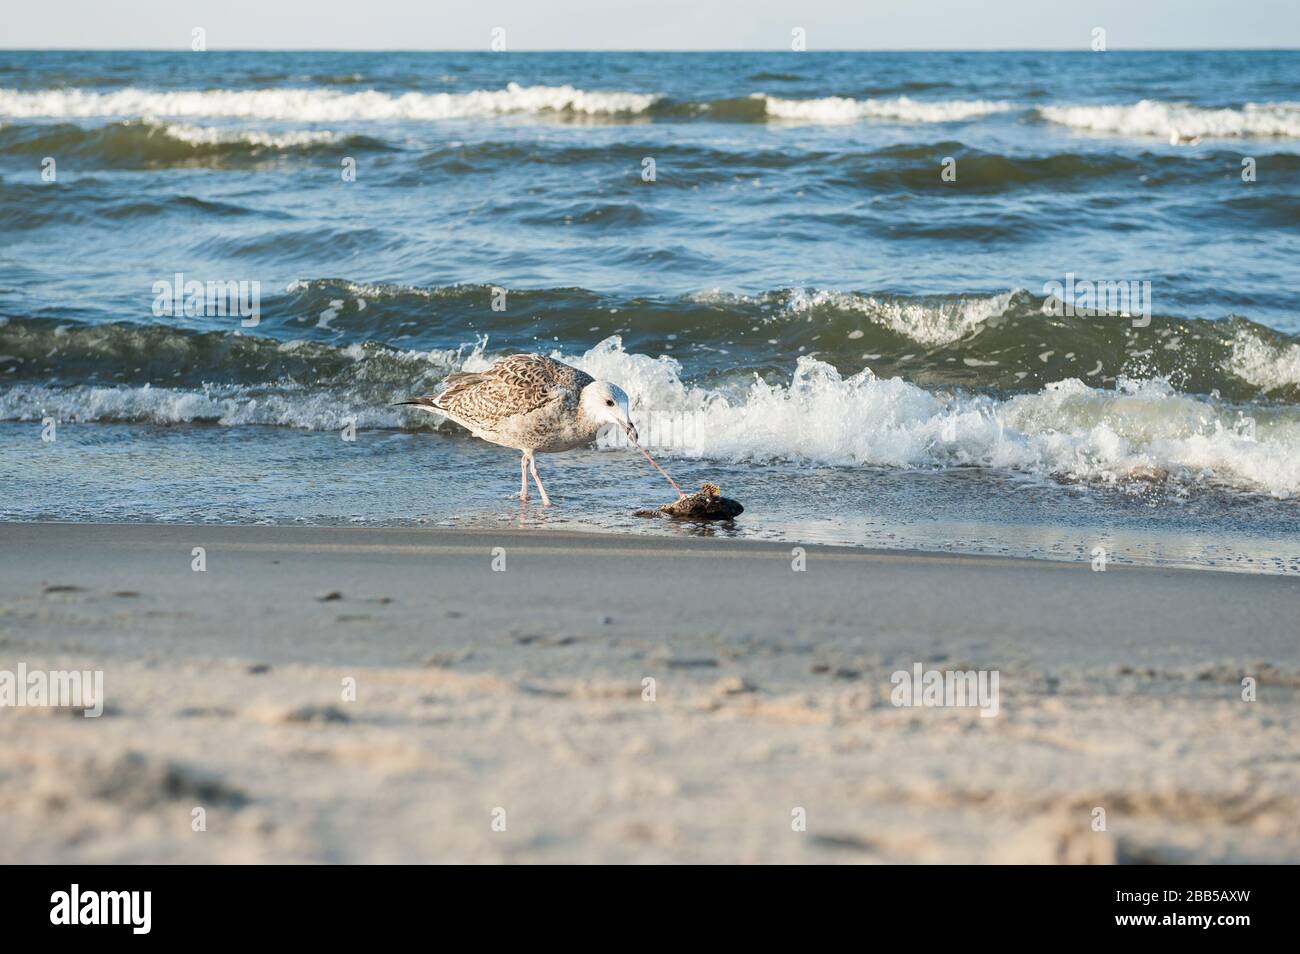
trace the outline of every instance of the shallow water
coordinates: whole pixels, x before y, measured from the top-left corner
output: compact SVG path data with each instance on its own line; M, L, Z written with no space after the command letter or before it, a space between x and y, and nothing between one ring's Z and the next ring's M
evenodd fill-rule
M748 508L734 525L701 525L632 516L635 510L673 500L671 488L630 449L595 448L539 459L539 469L556 506L544 510L534 494L525 507L517 500L518 470L515 453L467 437L392 431L360 431L353 443L329 432L254 428L243 434L224 427L123 424L65 425L53 443L41 443L37 424L0 423L0 440L12 465L0 519L440 527L528 527L715 537L976 553L1070 561L1197 567L1284 574L1300 573L1293 516L1269 497L1217 492L1181 493L1137 483L1114 489L973 468L930 470L785 465L763 467L706 460L670 460L673 475L687 488L711 479Z
M0 53L0 422L1 518L477 524L519 519L515 458L387 405L434 388L445 374L519 349L552 352L628 389L639 429L682 484L714 479L750 509L731 533L797 541L955 549L1088 560L1099 546L1113 559L1295 573L1300 474L1300 53L696 54ZM561 507L525 521L635 532L691 532L628 514L669 497L642 459L615 446L542 460ZM158 287L189 281L258 283L256 324L209 305L160 307ZM1133 288L1127 317L1050 313L1069 276ZM57 420L57 440L41 442L42 420ZM45 158L55 160L56 181L41 181Z

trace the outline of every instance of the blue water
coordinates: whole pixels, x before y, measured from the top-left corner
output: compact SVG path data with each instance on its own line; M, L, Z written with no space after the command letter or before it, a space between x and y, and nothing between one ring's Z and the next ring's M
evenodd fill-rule
M681 481L717 478L750 509L733 533L863 544L942 547L1076 558L1105 536L1134 561L1219 565L1275 571L1295 566L1300 454L1300 54L1293 52L586 54L0 52L0 465L3 518L475 523L518 518L508 501L518 475L511 454L387 407L393 399L433 390L444 374L517 350L550 351L624 385L664 461ZM547 460L562 507L524 519L629 532L675 532L626 514L663 496L663 482L625 449L603 448ZM1050 314L1050 284L1068 276L1147 289L1145 324L1131 317ZM256 323L210 308L159 308L156 285L183 280L257 284ZM458 479L475 461L475 486Z

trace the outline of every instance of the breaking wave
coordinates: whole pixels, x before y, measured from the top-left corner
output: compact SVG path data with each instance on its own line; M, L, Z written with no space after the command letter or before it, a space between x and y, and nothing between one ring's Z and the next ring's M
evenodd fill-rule
M1175 103L1144 100L1132 105L1101 105L1045 106L1037 108L1039 115L1050 122L1081 130L1131 136L1156 136L1177 141L1195 137L1240 138L1257 137L1300 138L1300 103L1246 104L1240 108L1211 109Z
M1110 483L1132 480L1224 487L1288 497L1300 491L1300 414L1294 408L1253 411L1252 416L1209 399L1181 394L1164 380L1122 381L1115 390L1094 388L1074 378L1055 382L1038 392L1005 398L928 391L900 378L882 379L868 369L846 376L817 358L800 357L788 386L755 379L746 389L725 393L683 383L677 361L626 352L615 337L580 355L559 355L597 376L620 382L633 398L633 416L677 412L696 418L693 425L675 431L687 439L665 452L734 462L788 460L840 466L874 465L907 468L971 466L1016 470L1065 480Z
M965 121L1014 109L1014 104L998 101L974 100L949 100L931 101L915 100L905 96L889 99L868 99L862 100L840 97L831 97L797 100L754 94L755 98L763 100L768 118L814 123L838 123L872 119L890 120L907 123L940 123Z
M808 355L851 375L866 365L883 378L899 377L926 388L962 388L1006 396L1035 391L1071 377L1098 388L1117 388L1121 380L1165 379L1185 394L1217 395L1225 401L1300 405L1300 339L1238 317L1214 321L1155 314L1144 328L1125 318L1045 315L1045 299L1020 289L991 294L911 296L811 288L782 289L751 295L716 290L666 298L606 295L580 288L508 289L510 312L492 313L494 286L462 285L423 287L313 279L295 281L279 294L264 289L258 327L241 330L238 318L179 318L179 326L117 322L96 324L0 316L0 383L181 386L262 384L284 380L307 389L352 380L377 384L375 394L413 384L410 354L453 354L470 334L490 340L493 353L536 350L538 326L547 328L546 340L585 346L615 334L634 352L680 358L694 380L711 382L756 373L771 381L788 377L793 358Z
M37 156L52 155L97 160L110 167L226 166L290 155L308 155L329 149L345 148L351 151L382 150L388 148L383 142L368 136L348 135L326 130L266 130L208 127L182 123L129 120L90 129L70 123L46 124L19 124L0 127L0 151Z
M72 89L24 90L0 89L0 116L20 119L121 117L220 118L267 121L333 122L363 120L406 120L427 121L496 116L516 113L606 117L629 116L692 117L761 122L769 119L815 123L841 123L873 118L908 123L941 123L968 120L1016 108L1011 103L976 100L919 100L908 97L855 99L842 97L787 99L756 93L740 97L706 101L674 101L659 94L624 91L587 91L570 86L522 86L511 82L504 89L430 93L422 92L395 93L317 88L164 91L139 88L99 91Z
M1231 343L1231 352L1227 366L1231 373L1257 387L1267 394L1294 391L1300 387L1300 344L1271 342L1242 328L1235 335Z
M757 92L710 100L675 100L660 93L619 90L589 91L572 86L522 85L511 82L501 89L460 92L387 92L346 87L164 90L133 87L105 90L66 88L28 90L0 88L0 116L9 119L161 118L182 119L213 118L256 121L324 122L405 120L432 121L523 114L578 118L674 119L695 118L740 122L849 123L870 120L917 124L964 122L1030 108L1026 104L1001 100L918 99L907 96L859 98L832 96L797 99ZM1239 107L1210 108L1182 103L1144 100L1131 104L1065 104L1036 106L1031 113L1045 121L1083 131L1126 136L1155 136L1179 142L1199 137L1238 138L1300 138L1300 102L1247 103Z
M376 91L343 91L324 88L309 89L199 90L171 91L131 88L105 92L65 89L29 91L0 89L0 116L17 118L158 117L218 117L257 120L286 120L308 122L331 122L355 120L438 120L481 117L514 113L564 113L594 115L644 112L658 99L657 95L627 92L589 92L569 86L520 86L512 82L505 89L452 93L414 93L392 94Z
M796 461L820 465L919 468L978 467L1015 471L1060 480L1107 484L1138 480L1187 488L1212 487L1289 497L1300 492L1300 410L1293 406L1242 406L1178 391L1166 379L1121 379L1114 388L1098 388L1073 377L1053 382L1037 391L1003 396L922 387L900 377L883 378L867 367L848 375L816 357L802 356L785 382L738 374L727 382L705 385L685 380L677 359L627 351L618 336L610 336L584 352L551 352L598 377L617 381L628 391L637 424L665 454L734 462ZM455 351L411 352L373 345L344 347L247 339L260 360L278 357L282 366L266 371L264 383L207 383L189 386L17 383L0 390L0 420L125 421L171 424L268 425L327 430L353 423L362 428L426 427L426 420L388 406L397 397L430 391L452 369L481 370L493 362L481 342ZM656 425L667 417L680 422L672 442L655 441Z

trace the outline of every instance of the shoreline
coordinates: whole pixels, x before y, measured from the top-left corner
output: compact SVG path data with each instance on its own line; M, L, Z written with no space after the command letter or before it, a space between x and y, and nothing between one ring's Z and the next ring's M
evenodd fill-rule
M0 669L103 670L106 711L96 720L56 708L0 708L0 861L55 862L687 861L936 862L1297 861L1300 841L1292 820L1300 808L1300 649L1293 635L1300 583L1286 577L1125 566L1095 574L1086 563L807 546L801 572L784 543L541 531L0 523ZM930 672L997 672L1000 705L991 719L973 707L895 706L891 676L919 665ZM1257 680L1258 701L1241 700L1243 677ZM204 808L207 831L191 830L193 809ZM205 547L205 570L191 569L193 547ZM1092 830L1095 808L1106 810L1107 831ZM806 831L791 828L795 809L805 811ZM498 807L508 820L504 832L492 829Z
M672 538L692 535L690 528L632 516L671 497L666 484L637 454L585 449L558 456L543 469L562 506L519 510L516 457L483 441L431 434L362 432L353 444L321 431L270 430L109 425L65 426L54 443L42 443L35 428L0 424L0 443L11 436L2 459L19 474L1 514L5 521L120 522L127 525L328 527L385 530L497 530L509 527ZM1100 547L1112 564L1174 566L1300 576L1300 553L1294 545L1294 500L1241 497L1207 488L1184 498L1175 487L1105 486L1024 478L994 468L939 469L752 467L681 457L669 466L674 478L685 488L714 481L748 508L733 528L709 528L706 535L899 552L963 553L1088 562ZM103 447L131 447L144 458L165 454L174 466L139 483L123 479L119 457Z
M1090 559L1033 554L997 554L952 546L946 549L910 544L886 547L846 542L807 542L731 534L716 525L695 526L685 522L662 520L663 534L593 526L589 530L530 526L501 521L501 530L479 522L456 527L432 523L412 525L378 524L232 523L165 522L152 520L128 521L42 520L0 520L0 527L148 528L166 531L232 531L237 534L251 530L306 534L329 533L382 534L463 537L468 540L502 535L541 540L552 538L577 544L620 541L633 545L706 545L760 548L788 554L793 547L820 552L831 558L882 560L904 562L929 559L1041 565L1090 569ZM1186 562L1140 562L1125 554L1112 554L1107 566L1113 571L1169 571L1287 579L1300 579L1294 571ZM401 545L414 551L445 549L446 544L374 543L356 545L388 550ZM272 548L286 545L266 544Z

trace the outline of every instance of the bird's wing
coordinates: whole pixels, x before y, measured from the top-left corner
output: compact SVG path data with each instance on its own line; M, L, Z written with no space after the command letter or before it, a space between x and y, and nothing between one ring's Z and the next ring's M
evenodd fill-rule
M491 429L506 418L529 413L559 398L575 399L592 378L584 372L544 356L533 354L517 354L501 360L487 371L476 373L459 372L448 376L445 388L431 400L432 406L459 420Z

